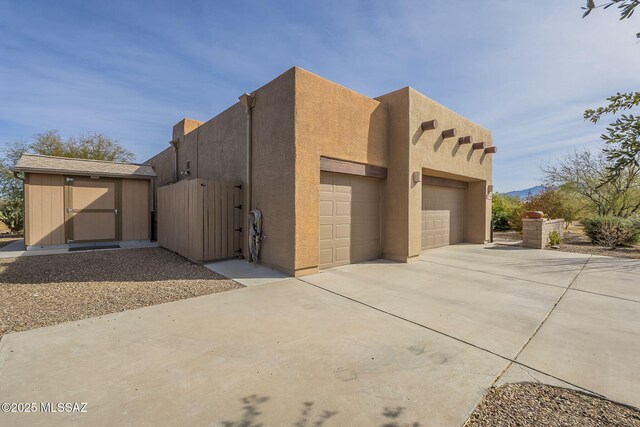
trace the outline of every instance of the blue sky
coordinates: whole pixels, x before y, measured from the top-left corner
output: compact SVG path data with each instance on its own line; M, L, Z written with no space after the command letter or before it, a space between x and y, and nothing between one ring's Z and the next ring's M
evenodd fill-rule
M47 129L58 129L64 137L97 130L120 141L143 161L168 146L172 125L184 117L207 120L235 102L241 93L256 89L294 64L372 97L407 85L491 130L499 151L494 160L494 185L499 192L538 185L541 164L576 148L598 149L601 128L583 121L582 110L601 104L609 94L640 89L640 46L634 37L640 26L636 17L620 23L615 10L593 12L588 19L580 19L583 0L373 1L152 1L0 1L0 144L29 137Z

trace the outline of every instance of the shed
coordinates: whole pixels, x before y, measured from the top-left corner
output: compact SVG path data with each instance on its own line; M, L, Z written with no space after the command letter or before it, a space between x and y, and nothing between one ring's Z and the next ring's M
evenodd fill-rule
M152 167L148 165L27 154L23 154L12 171L24 173L25 244L28 248L58 246L71 246L88 243L149 240L151 235L151 182L156 176Z

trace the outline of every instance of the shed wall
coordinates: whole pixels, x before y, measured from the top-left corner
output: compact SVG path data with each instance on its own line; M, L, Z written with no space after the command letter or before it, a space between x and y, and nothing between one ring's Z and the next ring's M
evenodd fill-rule
M148 180L126 179L121 180L121 201L120 205L122 210L121 215L121 240L148 240L150 237L150 196L149 192L150 184Z
M52 245L65 244L64 209L64 177L60 175L36 174L26 173L25 178L25 244L29 246Z

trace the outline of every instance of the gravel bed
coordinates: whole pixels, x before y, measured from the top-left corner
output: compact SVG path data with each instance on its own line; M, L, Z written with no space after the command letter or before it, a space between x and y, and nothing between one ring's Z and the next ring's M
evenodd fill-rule
M636 259L640 259L640 247L636 246L624 247L618 247L614 249L607 247L593 245L582 230L582 227L571 226L564 234L562 241L558 250L566 252L582 253L587 254L609 256Z
M494 231L493 233L494 241L498 240L498 241L502 240L511 241L517 241L522 240L522 233L519 231L507 230L509 231Z
M582 225L571 225L564 233L561 244L558 248L549 250L557 250L567 252L618 257L636 259L640 259L640 246L619 247L612 249L608 247L593 245L583 231ZM494 243L499 244L509 244L523 239L520 231L494 231Z
M193 263L178 255L161 248L145 248L87 252L0 259L0 335L137 308L152 305L239 288L243 286L200 265Z
M504 384L497 388L492 388L471 415L464 427L529 427L567 427L571 426L582 427L606 427L620 426L629 427L640 426L640 410L632 408L603 399L568 389L533 383Z

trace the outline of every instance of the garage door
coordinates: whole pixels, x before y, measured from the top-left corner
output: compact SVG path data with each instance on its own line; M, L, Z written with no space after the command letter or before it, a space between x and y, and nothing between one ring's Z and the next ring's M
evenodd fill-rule
M462 189L429 185L423 185L422 198L422 250L463 242L464 237L463 233L464 213L464 190Z
M380 258L381 253L380 244L380 182L374 179L337 173L321 172L320 193L320 227L319 231L320 243L320 268L326 268Z

